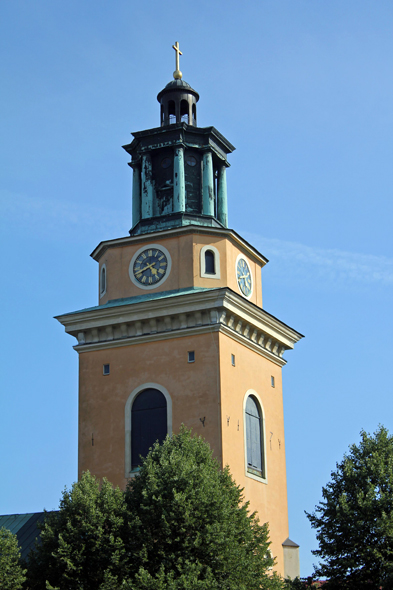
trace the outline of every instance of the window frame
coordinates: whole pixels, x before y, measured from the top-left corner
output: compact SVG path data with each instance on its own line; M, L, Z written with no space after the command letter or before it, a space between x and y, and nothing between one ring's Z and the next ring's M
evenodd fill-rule
M159 384L155 383L144 383L133 390L126 401L125 408L125 478L128 479L133 477L138 474L138 470L132 470L132 457L131 446L132 442L131 427L132 422L131 415L132 406L135 399L141 392L147 389L156 389L162 393L166 399L167 407L167 434L172 437L172 400L166 388Z
M206 245L201 248L200 255L200 274L201 278L216 279L221 279L220 272L220 254L218 250L215 246L211 245ZM205 256L206 250L210 250L214 255L214 264L215 272L214 274L206 273Z
M265 484L268 483L266 454L266 439L265 416L263 405L259 395L255 390L251 389L246 392L243 401L243 420L244 442L244 462L245 476ZM261 431L261 457L263 466L264 478L248 471L247 466L247 439L246 416L246 407L247 401L250 396L254 398L257 404L260 415Z

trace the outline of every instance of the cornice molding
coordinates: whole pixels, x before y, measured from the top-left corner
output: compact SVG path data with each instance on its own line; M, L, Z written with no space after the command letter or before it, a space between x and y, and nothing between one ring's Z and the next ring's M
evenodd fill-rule
M90 255L95 260L98 262L107 249L115 247L130 245L134 244L147 243L165 238L175 237L180 235L191 234L217 235L225 237L238 246L254 261L260 264L262 267L270 261L264 256L238 234L234 230L223 228L216 228L193 225L189 225L176 228L172 228L167 230L157 231L146 234L140 234L136 236L128 236L111 240L100 242Z
M56 319L65 327L65 331L77 338L78 344L74 347L79 353L95 350L136 344L156 340L162 340L213 331L220 331L282 367L286 362L283 358L284 351L292 348L302 335L269 314L227 288L222 288L196 293L181 294L177 296L109 307L98 307L91 310L57 316Z

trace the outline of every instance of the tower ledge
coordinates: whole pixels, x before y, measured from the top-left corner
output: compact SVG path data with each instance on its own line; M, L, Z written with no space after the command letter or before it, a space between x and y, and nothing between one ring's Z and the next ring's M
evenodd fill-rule
M77 338L78 344L74 347L76 351L81 352L124 346L206 332L221 331L281 367L287 364L283 357L285 350L291 349L303 336L273 316L227 288L212 289L194 288L145 295L119 300L110 301L106 304L55 317L65 327L65 331Z

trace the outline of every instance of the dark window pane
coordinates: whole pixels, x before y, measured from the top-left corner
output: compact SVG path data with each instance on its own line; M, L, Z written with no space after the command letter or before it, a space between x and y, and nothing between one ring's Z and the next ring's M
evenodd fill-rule
M211 250L207 250L205 253L205 273L210 274L215 274L215 263L214 254Z
M138 395L134 402L132 408L131 433L132 469L137 467L141 464L140 455L145 457L152 446L157 440L161 443L165 439L167 432L167 408L165 396L160 391L153 389L147 389Z

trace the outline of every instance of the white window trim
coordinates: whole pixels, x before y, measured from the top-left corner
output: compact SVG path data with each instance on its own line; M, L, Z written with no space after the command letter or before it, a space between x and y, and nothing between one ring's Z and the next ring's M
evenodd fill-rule
M220 279L220 255L218 249L214 246L210 245L206 245L201 248L200 255L200 267L201 277L204 278L216 279ZM208 250L212 251L214 255L215 273L216 274L206 273L205 268L205 252Z
M172 262L170 253L163 245L159 244L146 244L137 250L133 256L129 265L129 276L132 283L140 289L145 290L150 290L158 288L166 281L170 274ZM133 271L134 262L140 254L140 253L148 249L158 249L162 251L165 255L168 263L166 272L163 278L156 284L148 285L144 285L135 279Z
M106 293L107 287L107 274L106 263L103 263L99 271L99 296L100 300ZM101 286L102 288L102 271L105 270L105 288L102 292Z
M253 296L254 283L253 270L253 266L250 262L243 254L239 254L236 259L235 268L236 284L239 292L244 298L249 299ZM251 283L251 291L249 295L247 296L242 292L239 286L237 276L237 267L239 259L243 259L247 264L250 271Z
M131 427L132 423L131 418L131 412L133 403L138 394L147 389L156 389L162 393L166 399L167 407L167 432L171 437L172 433L172 400L166 388L156 383L144 383L133 390L129 396L125 405L125 477L127 478L134 477L137 473L136 471L132 471L131 466Z
M243 404L243 419L244 441L244 457L245 475L250 478L263 483L268 484L267 472L266 441L265 417L265 413L262 402L258 394L255 390L251 389L246 392L244 397ZM247 443L246 420L246 406L247 400L249 396L254 396L257 400L259 405L259 409L261 413L262 430L263 448L263 454L262 458L264 463L265 478L250 473L247 469Z

